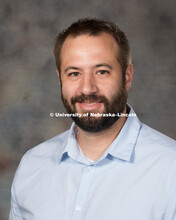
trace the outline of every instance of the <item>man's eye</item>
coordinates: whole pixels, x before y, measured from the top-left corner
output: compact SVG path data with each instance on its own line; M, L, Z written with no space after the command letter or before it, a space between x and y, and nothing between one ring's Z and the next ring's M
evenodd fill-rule
M69 76L78 76L80 74L77 72L72 72L67 75Z
M98 75L102 75L110 73L109 72L105 70L99 70L98 73Z

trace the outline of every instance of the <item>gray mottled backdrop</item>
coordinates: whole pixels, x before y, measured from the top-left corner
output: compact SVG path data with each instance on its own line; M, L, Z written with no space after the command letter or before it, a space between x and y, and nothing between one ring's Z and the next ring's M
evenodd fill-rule
M70 123L69 119L59 118L50 118L49 112L63 112L64 110L60 98L60 91L53 54L53 46L56 34L71 23L81 17L94 17L106 19L114 22L120 26L126 33L130 42L133 58L135 73L133 84L129 96L129 102L137 112L141 121L173 138L176 138L176 105L175 100L176 78L176 66L175 62L176 56L176 2L172 1L150 0L146 1L136 0L91 0L87 1L77 0L17 0L13 1L7 0L1 0L0 5L0 107L0 220L6 220L10 206L10 188L13 176L18 163L21 157L27 150L43 141L52 137L63 131L69 127Z

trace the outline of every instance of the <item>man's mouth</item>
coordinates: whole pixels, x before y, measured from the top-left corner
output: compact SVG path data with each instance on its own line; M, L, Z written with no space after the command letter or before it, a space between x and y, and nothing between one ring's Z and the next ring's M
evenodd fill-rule
M86 111L87 110L88 111L95 110L99 109L102 105L102 102L96 101L90 102L92 101L85 101L81 102L78 102L78 106L83 110Z
M96 102L92 103L83 102L83 104L91 106L92 105L96 104Z
M79 102L87 105L93 105L99 103L101 103L101 101L96 101L98 100L94 101L96 100L86 100L81 102Z

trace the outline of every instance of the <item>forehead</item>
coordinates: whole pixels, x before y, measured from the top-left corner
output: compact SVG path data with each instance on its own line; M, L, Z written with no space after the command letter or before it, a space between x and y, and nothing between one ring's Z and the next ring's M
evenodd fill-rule
M61 59L63 62L63 59L68 58L68 57L72 59L76 56L83 56L88 55L92 56L98 54L96 55L103 56L109 56L114 55L117 59L117 56L119 52L119 47L116 42L114 38L109 34L104 32L94 36L86 34L77 36L76 37L72 36L68 36L65 41L62 47L61 54Z

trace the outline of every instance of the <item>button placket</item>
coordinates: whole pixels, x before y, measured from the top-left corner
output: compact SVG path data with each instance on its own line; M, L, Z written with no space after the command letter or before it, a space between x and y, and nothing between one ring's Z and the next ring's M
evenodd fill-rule
M79 188L78 188L76 197L74 210L73 215L73 216L72 220L82 220L82 216L83 216L84 209L86 205L89 189L92 181L93 175L94 172L92 171L96 168L92 165L89 165L84 168L82 176L80 182Z

